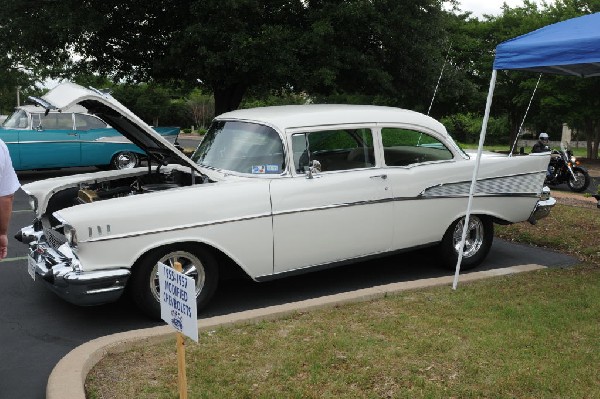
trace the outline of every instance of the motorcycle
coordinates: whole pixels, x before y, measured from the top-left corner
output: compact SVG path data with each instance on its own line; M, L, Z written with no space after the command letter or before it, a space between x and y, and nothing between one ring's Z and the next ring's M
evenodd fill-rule
M548 168L545 184L552 185L556 185L566 183L570 189L575 192L582 192L586 190L590 183L590 177L588 172L579 162L569 149L565 143L561 143L561 150L552 150L551 155L551 159Z

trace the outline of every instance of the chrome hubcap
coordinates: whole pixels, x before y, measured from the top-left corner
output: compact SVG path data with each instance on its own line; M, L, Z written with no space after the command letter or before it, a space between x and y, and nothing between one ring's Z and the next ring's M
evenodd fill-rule
M137 158L135 154L129 152L125 152L117 155L115 162L115 165L117 169L127 169L135 167L137 163Z
M482 221L478 217L470 215L470 219L463 251L463 257L466 258L470 257L476 254L482 246L484 239L484 229ZM453 243L456 252L459 253L465 219L463 217L456 225L453 235Z
M176 261L182 265L182 273L189 277L191 277L195 280L196 290L196 298L200 294L204 286L206 278L204 266L198 258L188 252L182 251L176 251L163 256L158 262L169 266L173 268ZM158 274L158 265L155 265L150 276L150 290L158 302L160 299L160 288Z

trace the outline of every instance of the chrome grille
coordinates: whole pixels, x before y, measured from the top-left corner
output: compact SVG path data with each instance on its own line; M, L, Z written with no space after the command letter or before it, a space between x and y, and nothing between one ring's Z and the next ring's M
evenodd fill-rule
M53 229L44 227L43 229L46 240L49 245L54 248L58 248L59 247L63 244L67 242L66 237L62 234Z

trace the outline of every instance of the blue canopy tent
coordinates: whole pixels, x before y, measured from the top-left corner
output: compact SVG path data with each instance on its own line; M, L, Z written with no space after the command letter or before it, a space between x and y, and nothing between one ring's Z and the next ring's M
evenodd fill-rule
M471 184L465 222L462 237L462 243L459 253L453 287L455 289L457 285L471 210L473 195L475 189L482 151L485 138L493 94L498 70L517 70L584 77L600 76L600 13L595 13L556 23L499 44L496 48L496 52L479 143L476 161Z
M524 70L547 73L579 76L581 77L600 76L600 12L571 19L544 27L532 32L504 42L497 46L493 70Z

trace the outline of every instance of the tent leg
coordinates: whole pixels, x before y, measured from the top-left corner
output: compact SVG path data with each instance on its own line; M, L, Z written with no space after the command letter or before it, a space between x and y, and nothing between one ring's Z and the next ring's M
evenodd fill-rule
M487 128L492 101L497 75L497 71L493 70L490 83L482 126L476 160L471 182L465 219L456 267L452 289L456 290L459 276L461 263L462 261L465 242L469 224L473 198L477 180L479 169Z

